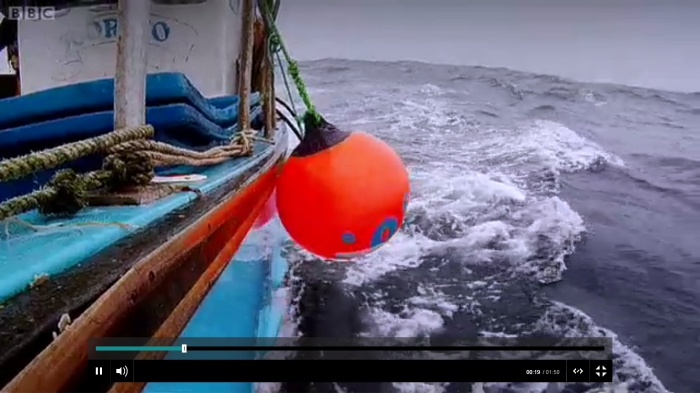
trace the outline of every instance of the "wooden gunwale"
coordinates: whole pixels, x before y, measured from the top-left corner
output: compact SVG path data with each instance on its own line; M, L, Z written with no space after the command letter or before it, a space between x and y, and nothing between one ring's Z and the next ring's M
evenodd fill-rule
M250 180L260 178L259 173L278 173L272 166L281 165L284 159L279 145L273 156L250 169L235 182L165 218L144 233L137 233L92 258L74 271L51 280L45 288L40 287L27 293L16 306L25 306L28 302L40 307L42 299L55 295L67 278L79 276L93 285L83 288L83 296L73 299L51 315L50 321L56 321L63 311L79 311L106 290L72 325L38 355L3 388L2 392L61 391L71 388L82 375L86 366L88 350L87 338L109 336L150 337L163 322L225 246L232 237L241 239L248 232L247 219L258 214L263 205L260 195L252 194L253 208L244 212L246 218L237 222L233 218L236 203L251 185ZM20 345L19 352L37 350L37 341L45 340L53 325L45 318L39 329ZM104 270L121 264L130 266L114 285L108 286L121 274ZM16 353L0 363L4 369L8 361L25 358L33 354ZM165 302L169 303L158 312L152 308ZM100 263L102 267L101 276L97 279L90 274L100 273ZM177 279L168 277L180 273L179 289ZM239 245L231 245L234 251ZM274 181L269 186L271 191ZM167 296L174 291L175 295Z
M59 275L51 277L46 283L17 295L8 301L0 311L0 385L6 383L47 346L52 342L52 335L62 314L68 314L74 318L83 313L85 309L140 260L155 250L157 246L164 243L191 225L200 217L206 214L221 200L228 198L243 186L246 180L259 173L265 161L240 174L239 178L225 185L202 198L195 200L185 207L169 214L147 227L126 237L88 259L83 263Z
M178 337L218 278L227 266L229 262L243 241L249 230L255 222L257 215L250 215L241 226L241 230L237 231L233 238L228 242L200 278L175 308L171 314L151 337L161 339L157 341L157 345L164 345L162 339L169 339L174 340ZM132 382L128 383L115 383L108 393L137 393L142 391L146 384L142 382ZM140 352L135 359L154 360L163 359L165 352ZM263 198L262 194L255 211L260 211L272 193L273 187L267 187ZM272 171L262 175L266 177L275 177L276 173ZM261 179L257 182L267 182L269 179Z

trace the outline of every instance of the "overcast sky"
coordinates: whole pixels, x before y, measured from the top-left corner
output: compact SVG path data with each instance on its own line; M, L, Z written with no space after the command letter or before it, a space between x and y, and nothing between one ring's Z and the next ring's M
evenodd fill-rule
M297 58L305 60L329 57L374 60L416 60L425 62L508 67L512 69L559 75L585 81L609 82L682 91L700 91L700 1L688 0L557 0L282 0L280 24L291 51Z
M584 81L609 82L681 91L700 91L700 0L375 0L282 0L280 24L290 50L298 59L308 60L328 57L371 60L413 60L436 63L491 66L558 75ZM0 73L8 66L3 52L0 56Z

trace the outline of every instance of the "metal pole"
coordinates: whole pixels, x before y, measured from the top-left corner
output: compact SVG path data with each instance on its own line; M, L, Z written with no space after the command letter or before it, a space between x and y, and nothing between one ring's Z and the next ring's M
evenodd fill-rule
M149 38L150 0L118 0L118 26L119 32L117 44L117 54L115 80L114 115L114 123L115 129L138 126L145 124L145 104L147 67Z

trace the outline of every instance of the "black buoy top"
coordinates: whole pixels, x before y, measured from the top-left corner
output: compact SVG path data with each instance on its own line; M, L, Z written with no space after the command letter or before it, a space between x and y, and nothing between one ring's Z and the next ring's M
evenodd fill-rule
M327 122L324 118L319 115L314 115L307 112L304 117L305 134L299 145L293 150L292 157L306 157L318 153L342 142L350 136L351 132L338 129L337 127Z

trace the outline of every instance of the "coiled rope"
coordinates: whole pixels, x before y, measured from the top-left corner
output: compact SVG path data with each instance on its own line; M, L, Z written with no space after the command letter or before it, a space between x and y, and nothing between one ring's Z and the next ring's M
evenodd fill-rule
M228 145L218 146L203 152L192 151L152 140L155 131L151 125L138 127L117 130L107 134L10 159L0 161L0 182L13 180L25 177L42 170L51 169L85 156L97 153L107 153L101 169L83 174L79 174L70 169L59 170L45 186L28 194L15 197L0 203L0 221L5 219L35 209L45 215L72 215L88 205L90 193L97 190L114 191L130 187L146 186L153 179L155 166L182 165L201 166L218 164L233 157L251 155L254 131L241 131L234 136Z

